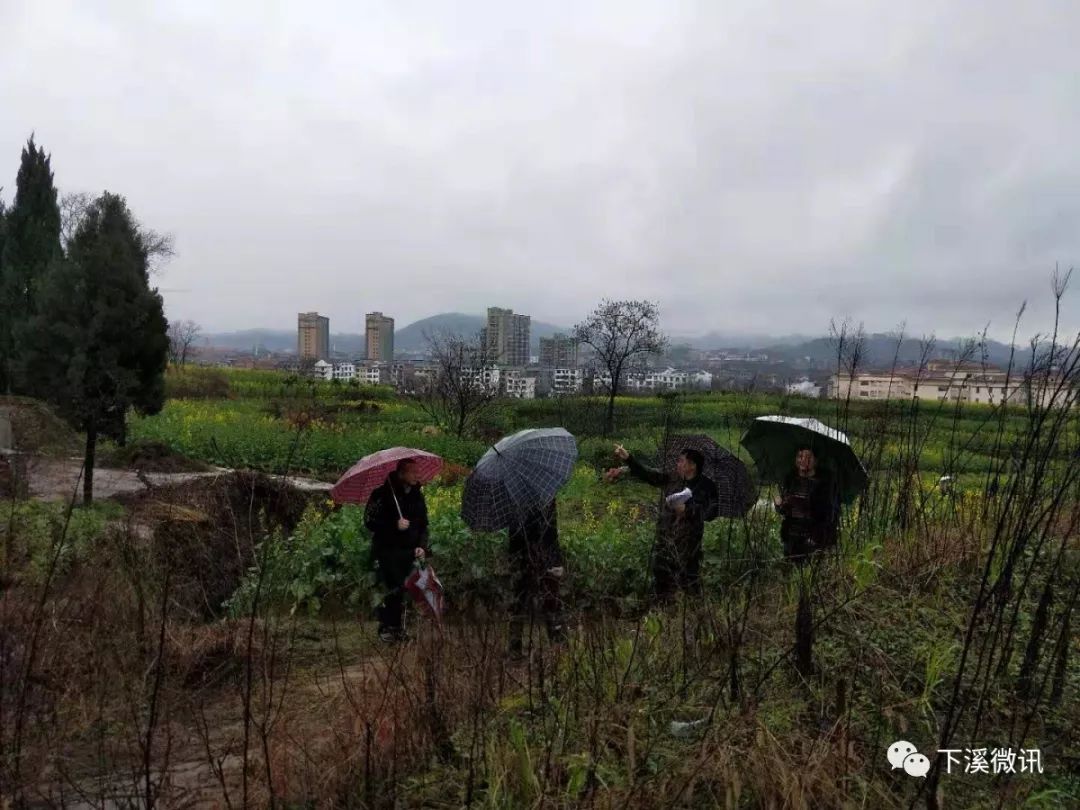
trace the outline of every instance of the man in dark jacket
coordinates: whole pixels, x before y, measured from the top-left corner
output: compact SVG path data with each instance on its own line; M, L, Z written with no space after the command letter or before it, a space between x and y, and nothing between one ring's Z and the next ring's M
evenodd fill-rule
M365 509L365 524L372 535L372 553L379 581L390 590L377 611L380 638L388 642L401 641L407 638L402 626L405 603L404 583L412 571L415 559L422 559L430 552L428 546L428 517L425 499L419 483L419 471L414 461L406 459L399 462L397 469L387 477L386 482L372 492Z
M703 474L704 458L700 452L692 448L685 449L679 456L673 476L642 464L621 445L616 445L615 456L627 465L618 469L608 478L612 480L627 472L654 486L661 487L667 496L688 488L691 494L689 501L670 503L666 497L661 507L657 522L656 540L653 552L654 591L657 599L667 602L678 588L693 593L700 591L700 566L703 554L702 543L705 522L716 518L719 511L719 497L716 483Z
M509 549L515 577L514 588L514 614L511 620L509 646L511 655L518 656L522 654L523 644L522 639L525 620L532 623L535 602L539 600L549 639L556 643L564 640L559 592L563 568L563 557L558 539L556 502L552 501L544 507L532 510L514 520L509 528Z
M836 545L839 510L839 499L834 480L827 470L819 469L813 450L807 447L797 450L794 469L786 476L774 501L777 511L782 514L781 537L786 556L800 566L812 552Z

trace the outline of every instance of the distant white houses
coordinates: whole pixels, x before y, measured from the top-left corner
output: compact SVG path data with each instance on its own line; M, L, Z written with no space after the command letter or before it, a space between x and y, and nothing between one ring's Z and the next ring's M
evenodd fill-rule
M582 391L584 383L584 371L580 368L555 368L550 373L550 394L557 396L578 393Z
M610 387L610 376L603 371L590 372L580 367L567 367L532 369L491 365L460 369L460 381L481 386L501 396L519 399L532 399L540 395L560 396L581 393L591 378L594 391ZM386 363L378 362L360 363L345 361L334 364L320 359L310 367L310 375L318 379L373 385L392 385L403 391L416 391L439 371L434 365L415 363ZM672 390L707 390L712 388L713 374L707 371L666 369L628 374L621 388L627 394Z
M716 351L707 351L702 353L702 359L707 363L738 362L749 362L754 363L767 362L769 358L768 354L763 352L751 352L718 350Z
M352 380L356 375L356 369L353 363L344 362L334 365L332 378L337 380L348 381Z
M390 384L398 385L404 381L405 367L401 364L392 364L376 362L361 365L347 361L332 364L324 360L319 360L310 367L309 375L317 379L344 382L354 382L367 385Z
M1001 369L974 364L959 364L947 361L932 361L923 369L898 369L892 372L863 372L855 374L834 374L829 383L829 396L833 398L881 400L888 399L915 399L992 404L1008 403L1013 406L1036 402L1041 407L1066 400L1059 377L1044 374L1033 377L1018 371L1008 372Z
M662 371L641 372L628 374L621 388L627 393L651 391L708 389L712 387L713 374L707 371L680 371L673 368L668 368ZM611 390L612 377L606 370L597 371L593 378L594 388Z
M514 400L535 400L537 393L537 377L527 377L523 375L508 375L504 378L502 393L510 397Z
M492 366L464 368L460 370L460 380L462 384L484 389L494 392L498 391L501 383L502 371L499 367Z
M370 385L379 385L382 379L382 374L379 368L375 366L361 366L356 373L356 377L360 383Z
M713 381L713 373L705 371L691 372L689 381L692 387L702 389L711 389Z
M495 366L461 369L460 379L464 383L484 388L493 393L512 398L523 399L533 399L536 395L536 386L537 380L535 376L527 375L521 368L502 368Z
M819 398L822 393L822 387L807 379L804 379L797 382L788 384L785 390L790 395L803 396L813 398Z

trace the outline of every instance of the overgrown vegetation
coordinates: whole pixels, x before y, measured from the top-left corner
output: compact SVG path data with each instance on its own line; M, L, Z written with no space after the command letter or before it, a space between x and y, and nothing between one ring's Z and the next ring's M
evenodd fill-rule
M614 433L638 453L654 454L665 431L707 433L733 450L750 419L762 413L801 413L844 427L871 471L871 487L844 515L840 548L799 571L782 560L776 515L768 508L707 525L704 596L653 610L646 599L656 494L643 486L600 483L612 449L602 433L606 402L587 399L514 403L497 413L500 429L561 423L580 436L581 462L559 500L572 640L555 650L536 627L524 663L505 657L506 537L472 534L460 521L461 469L427 488L434 558L452 605L442 628L412 619L417 643L388 649L374 643L369 609L381 596L372 586L361 509L296 496L285 486L247 475L127 500L123 512L92 511L14 504L0 620L0 660L4 681L3 780L18 803L71 797L143 804L213 801L234 806L463 806L998 807L1073 807L1080 801L1080 689L1075 610L1080 599L1080 468L1073 462L1080 440L1075 384L1080 378L1080 345L1052 340L1034 355L1064 379L1055 404L1004 409L943 403L840 403L742 394L616 400ZM398 444L422 446L468 466L486 449L484 439L432 435L422 411L379 390L317 384L260 372L206 372L189 367L183 374L212 374L228 385L220 395L170 400L160 415L135 420L132 433L198 459L286 474L300 469L332 478L367 451ZM944 772L937 748L1039 748L1045 772L991 775ZM935 761L928 780L892 770L884 751L895 739L909 740ZM937 487L940 475L953 475L954 488Z

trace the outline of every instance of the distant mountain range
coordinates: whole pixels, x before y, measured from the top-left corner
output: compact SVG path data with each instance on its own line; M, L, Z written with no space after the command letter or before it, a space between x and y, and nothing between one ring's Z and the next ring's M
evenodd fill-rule
M427 334L444 335L475 336L486 324L486 316L455 313L437 315L415 322L395 331L395 350L405 352L424 351L428 345L426 338ZM530 325L531 352L538 355L540 338L550 337L557 333L568 333L571 328L557 326L533 319Z
M727 349L761 350L770 347L797 345L814 339L813 335L790 335L786 336L752 335L717 331L713 330L700 335L677 333L668 333L670 345L687 345L695 349L704 350Z
M713 331L702 335L670 334L671 346L686 346L700 350L728 349L763 351L773 359L816 364L836 363L836 344L831 338L793 335L779 337L758 335L751 336ZM475 335L486 324L485 316L459 313L445 313L429 317L395 330L395 351L403 353L423 352L427 347L426 334ZM296 331L261 329L204 335L203 345L224 349L269 351L273 352L296 351ZM896 337L885 334L870 334L865 337L861 365L865 367L890 367L896 359L900 365L910 365L918 362L922 353L920 341L913 339L904 340L897 357ZM332 333L330 337L332 350L339 353L357 355L365 353L365 336L353 333ZM532 354L538 354L540 338L569 332L570 328L533 320L531 326ZM965 341L958 339L936 341L930 359L950 359L962 352ZM987 363L1003 366L1009 362L1010 348L1005 344L987 341ZM1030 358L1030 349L1018 350L1014 363L1023 365Z
M476 335L486 324L486 316L457 313L446 313L427 318L396 329L394 337L395 351L404 353L421 352L427 348L426 334L471 336ZM238 331L205 335L201 341L203 345L221 349L248 350L258 347L260 351L278 352L295 351L297 344L296 330L249 329ZM348 354L363 354L366 350L366 340L364 334L346 333L331 333L330 340L332 351ZM533 354L539 353L539 338L549 337L559 332L568 333L569 328L532 320L530 335Z
M918 339L905 339L898 348L895 336L884 334L869 334L864 337L859 365L864 368L889 368L893 366L910 366L918 364L923 357L924 347ZM955 338L936 340L931 346L926 359L968 359L975 363L984 360L990 365L1007 366L1010 361L1010 346L989 339L984 346L971 348L970 341ZM761 349L772 358L793 361L809 361L814 364L827 363L835 367L837 360L837 344L832 338L818 338L794 344L765 346ZM1023 367L1030 359L1030 348L1018 348L1012 361L1014 366Z

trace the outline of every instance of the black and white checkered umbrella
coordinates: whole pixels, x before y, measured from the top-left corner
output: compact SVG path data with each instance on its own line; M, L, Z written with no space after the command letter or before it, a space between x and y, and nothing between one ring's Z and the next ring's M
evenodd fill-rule
M663 451L663 465L666 472L673 473L679 456L687 449L694 449L701 453L705 460L704 468L701 472L717 485L719 501L719 517L744 517L756 500L757 492L746 465L736 456L716 443L711 437L704 435L684 435L670 437Z
M462 500L462 517L469 527L477 531L495 531L507 527L533 509L543 507L552 500L571 475L578 456L577 443L573 436L561 427L524 430L501 440L485 453L465 482Z

